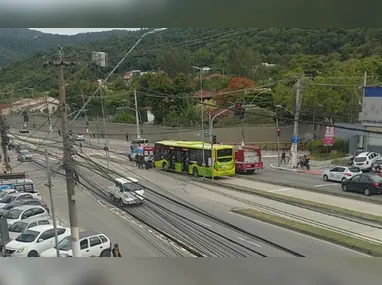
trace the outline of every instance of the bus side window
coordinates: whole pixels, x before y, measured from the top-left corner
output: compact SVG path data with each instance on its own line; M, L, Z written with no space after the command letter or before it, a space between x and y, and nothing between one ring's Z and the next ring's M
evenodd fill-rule
M189 149L189 161L197 161L196 150L194 149Z

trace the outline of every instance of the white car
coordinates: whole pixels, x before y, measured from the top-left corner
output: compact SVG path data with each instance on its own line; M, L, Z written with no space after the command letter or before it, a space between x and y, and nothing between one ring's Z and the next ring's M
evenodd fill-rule
M51 248L55 248L55 238L53 225L43 225L34 227L32 229L28 229L20 234L16 239L9 242L5 245L6 254L12 257L38 257L43 252ZM63 239L71 234L70 229L58 226L57 228L58 240L59 242Z
M139 181L131 177L125 178L120 177L115 179L115 186L108 186L106 189L107 192L109 192L110 198L112 201L118 203L122 207L126 205L141 204L144 202L145 196L145 192L142 186L138 184Z
M335 181L342 182L347 179L351 178L356 175L360 174L363 172L357 167L352 167L336 166L331 169L324 171L322 176L324 181Z
M362 152L355 157L353 161L353 165L359 168L363 171L369 171L371 170L373 166L375 161L381 156L379 153L371 152Z
M25 219L21 221L18 221L12 224L8 229L10 239L14 240L15 239L24 231L31 228L42 225L53 225L53 219L50 217L42 217L36 216L38 217L33 217ZM56 225L60 225L59 221L57 221Z
M14 191L16 192L8 192L0 201L0 208L4 208L6 206L10 203L16 201L23 200L38 199L42 200L41 194L37 193L20 192Z
M49 213L44 207L36 205L22 205L24 206L19 206L12 209L7 212L2 216L7 219L8 224L8 228L9 227L14 223L18 221L26 219L32 217L50 217Z
M83 141L85 140L84 135L80 134L73 134L72 137L73 140L76 141Z
M109 238L105 235L101 233L90 231L80 232L80 239L81 257L111 257L111 242ZM72 246L71 237L69 236L60 241L58 247L59 248L61 257L73 257ZM57 257L56 248L52 248L45 251L40 254L41 257Z

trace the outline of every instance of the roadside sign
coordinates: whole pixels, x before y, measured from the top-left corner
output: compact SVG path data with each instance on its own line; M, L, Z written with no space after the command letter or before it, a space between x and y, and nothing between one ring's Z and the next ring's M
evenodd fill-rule
M324 139L323 137L323 142L324 146L333 146L335 141L335 127L329 126L327 126L325 132Z
M292 136L292 142L293 144L297 144L300 143L300 137L298 136Z
M204 136L207 137L211 136L210 135L210 132L204 132Z

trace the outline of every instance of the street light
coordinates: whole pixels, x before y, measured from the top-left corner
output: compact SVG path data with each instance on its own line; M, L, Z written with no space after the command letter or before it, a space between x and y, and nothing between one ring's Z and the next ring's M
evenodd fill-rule
M204 124L204 116L203 93L202 76L202 72L204 71L208 71L212 68L208 67L201 67L193 66L193 68L199 70L200 82L200 92L201 112L201 122L202 144L202 158L203 174L203 178L205 178L205 143ZM211 151L211 158L212 156L212 149ZM211 135L210 133L210 139L211 137L212 133Z
M139 130L138 133L139 135L140 133L139 126L140 128L140 122L138 122L140 121L143 122L142 117L139 111L140 110L134 109L136 108L126 107L118 107L114 110L119 110L126 109L134 111L137 115L138 114L139 117L139 121L137 120L136 121L137 130Z
M259 95L263 94L264 93L269 92L272 90L269 88L266 89L258 93L252 100L249 105L252 105L253 103Z

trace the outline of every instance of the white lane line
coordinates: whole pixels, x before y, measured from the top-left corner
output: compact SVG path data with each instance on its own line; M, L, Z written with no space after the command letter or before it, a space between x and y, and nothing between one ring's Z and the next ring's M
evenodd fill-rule
M334 185L339 185L336 183L326 183L328 184L323 184L315 185L313 186L317 188L322 187Z
M250 244L251 244L260 248L261 248L261 245L259 245L255 243L244 239L245 238L237 237L238 239Z
M200 221L196 220L193 221L199 224L203 225L207 227L211 227L211 226Z
M294 189L292 188L283 188L279 189L268 191L269 192L280 192Z

